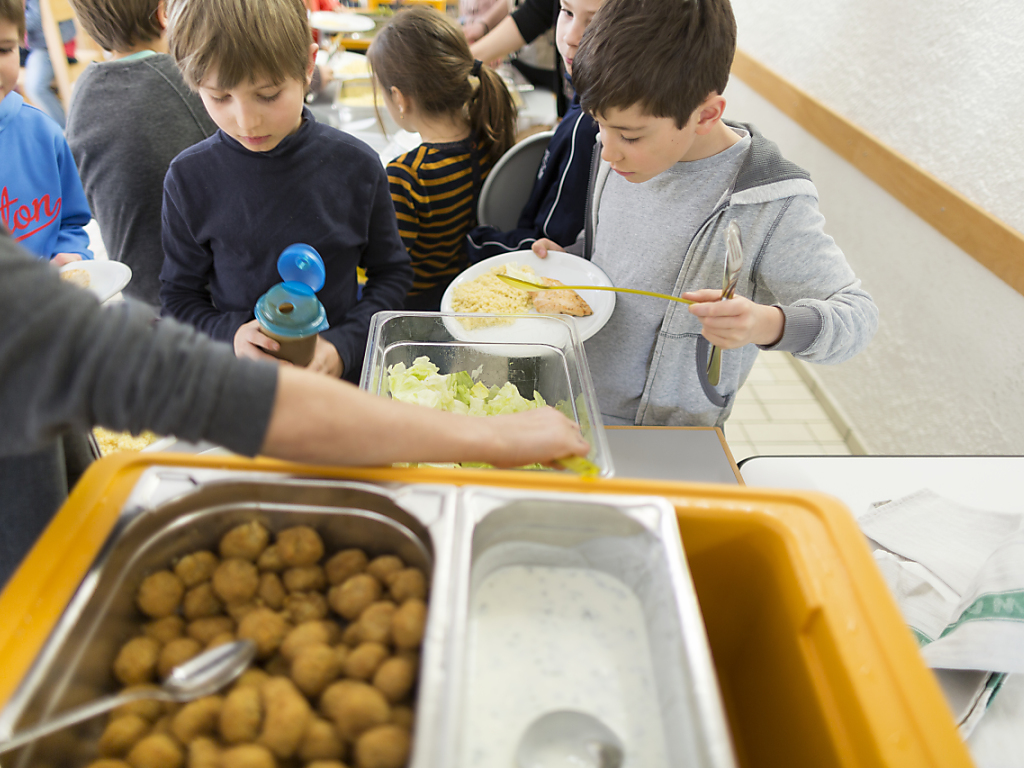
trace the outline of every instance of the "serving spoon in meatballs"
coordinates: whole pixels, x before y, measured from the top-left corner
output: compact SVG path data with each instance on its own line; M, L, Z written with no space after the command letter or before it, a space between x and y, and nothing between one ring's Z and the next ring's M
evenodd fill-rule
M185 702L213 694L239 676L252 662L256 653L256 644L250 640L241 640L216 646L173 668L161 687L139 688L103 698L70 710L33 726L0 743L0 754L11 751L57 731L131 702L144 699L154 699L170 702Z

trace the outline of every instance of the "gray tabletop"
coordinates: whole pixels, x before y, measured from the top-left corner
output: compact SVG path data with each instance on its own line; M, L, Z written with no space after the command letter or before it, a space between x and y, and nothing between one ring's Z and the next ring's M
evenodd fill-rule
M615 477L736 484L740 483L734 463L726 448L719 429L710 428L639 427L606 427L605 431L615 468Z

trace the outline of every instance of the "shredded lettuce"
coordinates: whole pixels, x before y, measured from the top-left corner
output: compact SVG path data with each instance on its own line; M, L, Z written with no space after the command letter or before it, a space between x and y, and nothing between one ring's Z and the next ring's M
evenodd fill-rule
M507 382L501 387L493 386L489 387L474 378L480 373L480 367L472 372L462 371L449 374L440 374L439 369L428 357L422 356L415 359L410 367L400 362L388 367L388 388L393 399L449 412L479 416L487 416L517 413L538 408L547 405L539 392L534 391L532 399L525 399L513 383Z

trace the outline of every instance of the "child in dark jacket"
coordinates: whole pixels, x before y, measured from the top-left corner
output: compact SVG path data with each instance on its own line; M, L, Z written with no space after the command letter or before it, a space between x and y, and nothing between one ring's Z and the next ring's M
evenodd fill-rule
M523 209L516 228L509 231L501 231L489 226L478 226L469 233L468 250L471 262L513 251L529 249L537 239L545 238L565 247L574 243L584 224L586 194L598 128L592 117L581 110L578 97L574 99L570 108L555 130L541 163L530 197ZM573 57L583 34L603 0L563 0L557 19L555 39L567 73L571 77Z
M170 52L179 65L186 83L197 89L219 132L185 151L172 162L165 179L162 230L165 255L160 295L164 313L193 325L214 338L232 342L238 357L265 358L280 345L261 332L253 310L261 295L282 280L277 270L277 257L289 245L306 242L322 255L328 280L319 293L330 327L319 335L310 369L356 381L359 377L370 318L377 311L400 307L413 278L408 255L399 237L386 176L377 154L358 139L317 122L303 103L316 54L303 0L227 0L217 3L172 0L168 3ZM362 266L368 275L361 300L357 300L357 268Z

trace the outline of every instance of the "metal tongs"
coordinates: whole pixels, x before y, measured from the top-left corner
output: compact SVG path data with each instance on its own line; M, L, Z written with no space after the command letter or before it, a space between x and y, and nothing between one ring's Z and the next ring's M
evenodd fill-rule
M723 279L723 288L722 301L733 298L743 264L744 259L739 228L735 221L730 221L725 233L727 256ZM717 386L720 380L722 350L713 345L707 368L708 382L713 386Z

